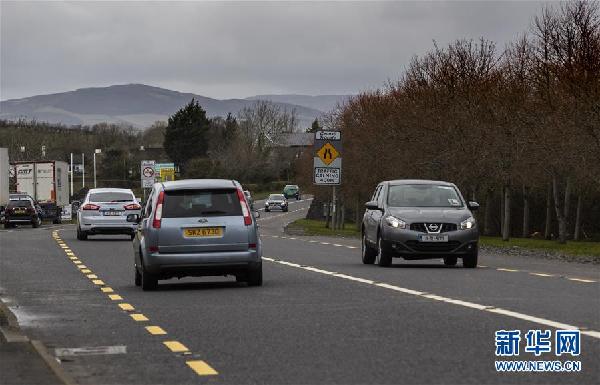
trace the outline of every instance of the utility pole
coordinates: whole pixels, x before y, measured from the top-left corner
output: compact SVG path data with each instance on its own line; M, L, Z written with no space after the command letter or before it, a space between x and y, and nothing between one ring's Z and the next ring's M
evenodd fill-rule
M74 188L73 184L74 174L73 155L73 153L70 153L70 193L71 197L73 196L74 192Z
M95 149L93 155L93 162L94 180L94 188L97 188L96 173L96 154L100 154L101 153L101 149Z
M85 155L86 154L82 153L82 188L85 188Z

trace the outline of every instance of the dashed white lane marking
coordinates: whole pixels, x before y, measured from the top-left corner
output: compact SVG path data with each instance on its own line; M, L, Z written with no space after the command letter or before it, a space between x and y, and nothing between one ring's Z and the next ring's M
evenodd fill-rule
M460 306L519 319L558 329L577 329L581 330L581 334L600 339L600 331L588 330L583 330L579 327L555 321L529 315L505 309L487 305L483 305L467 301L460 300L397 286L385 283L380 283L367 279L329 271L310 266L308 266L268 257L263 257L263 260L288 266L318 273L352 281L358 282L386 289L433 300Z

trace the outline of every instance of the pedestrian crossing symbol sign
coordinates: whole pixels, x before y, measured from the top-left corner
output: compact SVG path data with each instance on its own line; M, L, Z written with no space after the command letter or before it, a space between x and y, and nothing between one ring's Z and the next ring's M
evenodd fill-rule
M318 156L324 164L328 165L332 163L340 154L339 153L335 148L334 146L327 142L316 152Z

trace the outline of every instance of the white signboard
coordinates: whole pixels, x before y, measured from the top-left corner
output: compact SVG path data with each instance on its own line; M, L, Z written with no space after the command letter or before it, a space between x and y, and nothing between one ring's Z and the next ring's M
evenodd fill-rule
M313 171L314 181L315 185L339 185L341 182L342 160L342 153L341 132L337 131L315 131Z
M61 215L61 219L64 220L71 220L72 218L72 207L69 203L62 208Z
M155 181L155 160L143 160L141 163L141 178L142 188L152 188Z
M314 183L319 184L331 185L335 185L340 184L340 168L318 167L314 169Z

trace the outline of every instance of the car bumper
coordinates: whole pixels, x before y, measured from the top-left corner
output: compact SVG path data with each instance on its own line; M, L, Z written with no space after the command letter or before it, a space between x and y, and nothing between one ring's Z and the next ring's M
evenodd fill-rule
M79 226L82 231L93 234L133 234L137 229L138 225L135 223L127 222L125 216L116 218L115 217L93 216L87 217L80 217Z
M224 275L238 272L245 272L248 268L261 262L261 254L256 250L251 249L247 251L223 252L213 252L182 254L151 253L145 256L144 261L144 267L147 272L164 277L191 276L216 275Z
M424 234L416 231L393 229L385 226L382 231L382 247L388 252L395 256L407 259L421 259L438 258L444 256L467 256L477 252L478 248L479 233L477 229L459 230L442 233L439 235L448 235L448 242L419 242L419 236Z
M30 224L36 220L36 217L31 217L27 216L29 217L4 217L5 223L16 224L22 223L26 223Z

